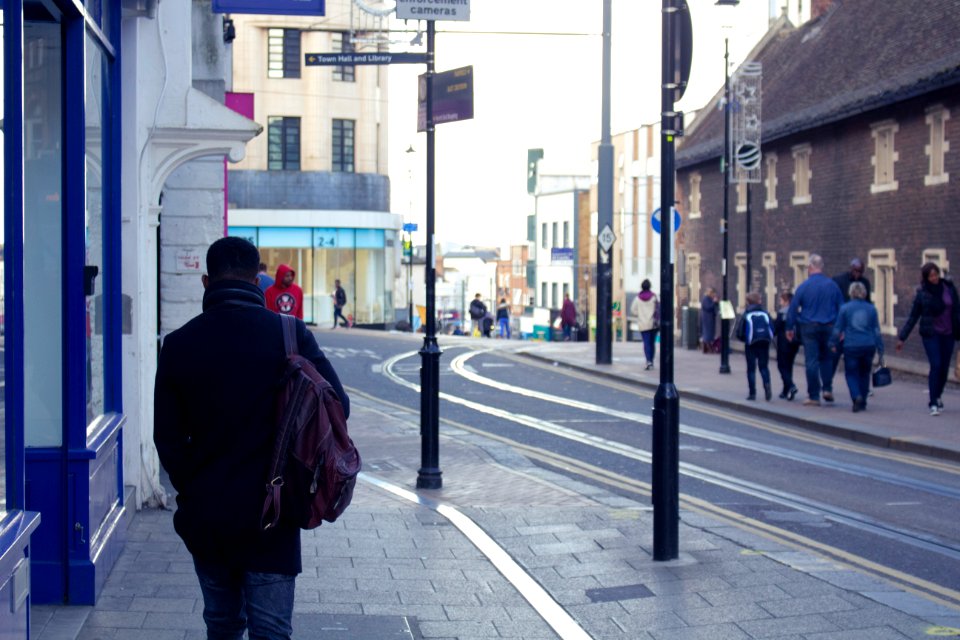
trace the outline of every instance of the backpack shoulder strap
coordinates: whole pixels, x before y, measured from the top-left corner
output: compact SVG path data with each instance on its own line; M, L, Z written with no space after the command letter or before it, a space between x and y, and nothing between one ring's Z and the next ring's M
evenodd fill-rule
M279 314L281 320L285 350L287 357L298 354L298 349L296 331L296 320L293 316L285 314Z

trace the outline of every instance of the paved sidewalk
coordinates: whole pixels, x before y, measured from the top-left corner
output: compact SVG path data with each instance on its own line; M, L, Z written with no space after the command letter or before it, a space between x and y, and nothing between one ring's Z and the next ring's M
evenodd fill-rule
M680 560L652 562L652 514L647 503L633 501L539 468L509 448L463 430L441 427L442 490L419 493L451 506L472 519L536 581L575 623L555 616L548 622L447 515L390 493L366 481L359 483L353 504L339 522L303 534L305 571L298 581L295 611L296 639L373 640L424 638L442 640L591 638L629 640L786 638L811 640L924 638L960 628L960 611L948 609L808 553L785 547L761 536L695 513L683 511L680 529ZM134 517L127 546L95 607L33 607L33 637L39 640L182 640L203 638L202 602L190 559L173 530L171 511L143 510ZM364 457L366 475L413 492L420 452L417 410L381 409L364 397L354 397L350 429ZM556 345L569 354L577 345ZM838 407L821 410L840 416Z
M802 351L794 368L794 381L800 391L792 403L778 398L781 386L774 356L771 352L770 368L774 393L773 400L747 401L746 363L743 353L735 351L729 355L730 374L719 374L720 356L681 348L674 348L674 382L680 395L681 407L684 399L702 400L770 417L782 423L894 449L956 461L960 461L960 388L951 381L943 394L944 412L936 417L929 415L926 376L894 372L894 382L890 386L874 390L866 412L853 413L851 400L844 378L842 364L835 377L833 388L836 401L817 407L803 406L806 390ZM530 342L519 348L520 352L536 358L640 384L655 390L660 381L659 344L654 369L646 372L641 342L614 342L612 348L612 364L596 365L596 343Z

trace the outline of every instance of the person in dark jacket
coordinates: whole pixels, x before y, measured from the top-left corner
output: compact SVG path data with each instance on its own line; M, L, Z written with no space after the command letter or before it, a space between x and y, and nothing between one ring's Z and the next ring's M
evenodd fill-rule
M575 306L570 297L569 293L565 293L560 315L563 340L569 342L572 338L572 332L577 320L577 315Z
M716 325L718 306L718 295L715 289L711 287L706 290L704 297L701 299L701 314L700 318L701 330L701 345L703 353L714 353L714 342L716 339Z
M795 332L799 330L804 351L808 397L803 405L820 406L821 390L824 401L833 402L834 398L832 390L833 370L832 353L829 349L829 341L840 306L844 303L843 296L835 281L823 274L824 262L819 254L811 254L808 261L809 276L796 290L787 313L787 337L792 340Z
M795 359L800 347L800 341L795 334L791 340L786 334L786 317L793 296L792 292L786 291L780 294L780 304L774 324L774 330L776 343L777 365L782 382L782 390L778 397L791 401L795 398L798 391L793 379L793 370Z
M763 309L761 304L762 298L760 292L750 292L745 297L747 305L741 318L737 325L737 338L745 343L744 352L746 360L746 372L748 383L748 395L746 399L750 401L756 400L756 372L759 368L765 400L770 401L772 397L771 379L768 366L770 341L773 331L773 323L768 313Z
M286 358L280 317L266 308L264 296L256 284L259 254L255 246L240 237L225 237L213 243L206 254L207 272L203 277L203 312L164 338L156 374L154 440L162 463L178 496L173 525L192 555L204 601L203 615L209 638L241 638L247 629L251 638L291 638L295 578L301 571L300 531L295 524L284 523L265 531L259 526L274 443L275 405ZM345 415L349 415L349 400L336 373L301 320L296 321L298 352L315 364L342 400Z
M921 266L921 285L917 290L907 322L899 331L896 352L901 351L914 326L919 320L919 332L930 366L928 377L929 399L929 408L931 416L938 416L943 410L942 392L945 387L955 343L960 337L960 299L956 288L950 280L941 277L941 271L935 263L930 262Z
M877 311L873 304L866 301L866 287L860 282L854 281L849 287L850 301L841 306L831 339L831 348L836 351L842 351L845 368L845 376L853 404L852 412L858 412L866 409L873 358L876 353L883 354L883 345Z
M471 335L475 334L482 335L483 329L483 320L488 312L486 305L482 302L482 297L480 293L476 293L474 300L471 301L468 311L472 321Z
M506 298L501 298L497 308L496 318L497 320L500 338L510 339L511 335L509 305L506 300Z
M342 322L342 326L349 328L352 326L352 321L343 316L343 309L347 302L347 297L339 279L335 279L335 288L332 296L334 304L334 316L332 329L337 329L338 317Z
M854 258L850 263L849 270L832 278L838 284L845 303L851 300L849 293L851 283L858 282L864 286L866 293L865 302L871 302L871 283L864 275L864 263L858 258ZM834 377L840 361L844 353L842 339L832 357Z

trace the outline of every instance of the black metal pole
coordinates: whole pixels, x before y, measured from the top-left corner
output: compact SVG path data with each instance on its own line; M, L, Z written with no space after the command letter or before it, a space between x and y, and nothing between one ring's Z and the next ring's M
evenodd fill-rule
M421 463L416 484L418 489L438 489L442 487L442 473L439 466L439 361L441 353L436 340L436 321L435 288L436 272L434 250L435 220L435 130L433 116L433 85L435 50L435 22L431 20L427 22L426 119L427 150L426 203L426 221L427 237L425 275L426 301L426 321L424 343L420 353L422 361L421 375Z
M723 216L721 230L723 241L723 251L721 267L722 275L722 300L728 301L728 259L729 235L728 231L729 213L729 159L730 113L729 102L730 98L729 77L729 62L728 41L725 37L724 72L724 139L722 155L723 205ZM729 319L721 317L721 361L719 373L724 374L730 374L729 355L730 349L729 336L730 330Z
M751 257L752 249L751 242L752 236L751 227L752 223L751 216L751 184L746 182L742 184L746 189L746 262L745 266L746 272L745 281L746 293L752 292L752 274Z
M674 200L674 148L678 115L674 110L674 93L678 87L676 52L679 46L674 40L677 35L673 25L679 18L675 0L663 0L662 89L661 162L660 327L660 383L655 395L653 412L652 475L654 518L653 535L654 561L672 560L678 558L679 506L679 396L673 381L674 371L674 300L672 251L673 233L672 207Z
M612 305L613 263L614 249L611 245L607 251L602 247L601 233L604 229L613 227L613 173L614 153L610 132L611 50L611 37L612 23L611 0L604 0L603 5L602 84L602 109L601 140L598 150L598 232L597 255L597 301L596 364L612 364Z
M408 233L408 239L410 251L408 258L408 280L407 284L408 308L408 320L411 332L414 332L414 325L413 318L414 314L413 291L413 277L412 273L413 259L413 254L412 233Z

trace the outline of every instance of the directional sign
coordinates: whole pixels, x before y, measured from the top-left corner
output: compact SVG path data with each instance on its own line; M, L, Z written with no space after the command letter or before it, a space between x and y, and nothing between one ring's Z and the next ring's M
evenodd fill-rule
M344 53L311 53L305 54L305 66L312 66L370 65L378 65L408 63L427 63L427 54L411 53L391 53L387 52L367 53L348 52Z
M661 208L656 208L651 217L651 223L653 230L657 233L661 233ZM673 229L675 233L681 225L682 219L678 211L672 207L673 215Z
M417 223L404 223L402 227L403 231L408 233L417 231L418 227Z
M615 235L609 224L606 224L598 236L598 240L601 247L605 252L609 252L616 239Z

